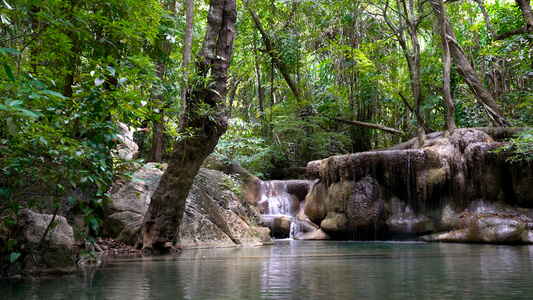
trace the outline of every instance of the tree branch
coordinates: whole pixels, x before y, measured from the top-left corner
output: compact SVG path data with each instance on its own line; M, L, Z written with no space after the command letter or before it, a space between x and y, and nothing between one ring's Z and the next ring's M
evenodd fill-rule
M354 121L336 117L331 117L331 119L340 122L352 125L366 127L376 129L396 134L403 134L403 132L396 129L377 124L362 122L358 121Z

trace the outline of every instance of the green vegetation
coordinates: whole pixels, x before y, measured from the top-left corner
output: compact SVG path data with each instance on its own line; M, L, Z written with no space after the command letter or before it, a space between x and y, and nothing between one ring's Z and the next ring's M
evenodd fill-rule
M144 163L155 143L155 134L163 133L163 161L169 157L180 125L183 87L188 81L189 92L214 90L209 77L202 82L192 66L182 68L184 42L186 1L159 1L1 0L0 5L0 216L4 226L16 225L16 215L22 208L35 208L51 214L68 205L77 206L83 211L89 232L80 232L80 236L97 235L102 224L101 213L108 199L107 191L113 181L130 173L133 163L114 158L110 155L117 146L118 121L137 127L155 128L149 133L136 133L140 161ZM230 116L228 131L221 139L215 152L219 159L236 161L258 176L266 178L277 168L302 167L309 161L330 156L391 146L415 137L420 125L415 115L417 111L423 120L426 133L447 130L443 89L443 49L435 15L429 2L413 0L385 1L343 1L250 0L237 2L238 10L234 48L229 74L227 105ZM445 3L446 13L453 27L457 41L476 73L512 125L528 127L533 124L533 70L531 20L524 19L516 1L494 0L483 3L492 24L487 23L477 2L464 0ZM452 60L450 87L455 110L455 121L458 127L491 126L492 122ZM197 54L203 38L208 7L207 1L196 1L192 48ZM525 131L512 140L513 146L507 147L517 153L512 160L532 160L532 131ZM403 132L394 134L364 126L353 126L338 119L376 124ZM419 61L420 92L415 94L413 80L416 72L407 61L410 56ZM18 258L16 239L8 244L12 262ZM87 195L86 199L72 195L77 188ZM525 33L503 36L524 27ZM207 105L196 107L200 116Z

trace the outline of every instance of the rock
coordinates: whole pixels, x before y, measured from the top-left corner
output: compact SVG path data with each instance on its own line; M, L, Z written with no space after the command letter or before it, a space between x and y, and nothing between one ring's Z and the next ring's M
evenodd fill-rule
M332 238L325 232L320 229L316 229L316 230L304 233L301 234L295 237L295 239L300 240L328 240Z
M348 231L348 221L346 215L341 213L341 214L336 213L332 212L328 212L328 214L326 218L320 223L320 227L323 231L327 232L340 233L347 233Z
M165 164L148 163L146 166L141 168L135 172L132 180L124 184L111 194L111 203L107 205L106 212L110 215L117 212L123 212L127 211L143 215L143 217L146 213L150 202L150 198L158 185L161 177L166 167Z
M264 226L269 228L272 236L275 238L289 238L291 229L291 218L287 216L277 215L264 215Z
M253 229L254 235L258 237L259 239L263 244L264 245L269 245L273 244L273 241L272 241L270 229L266 227L253 227Z
M318 179L306 199L304 208L299 215L301 219L307 219L320 223L321 230L340 239L357 239L366 240L424 236L424 240L441 241L508 243L531 243L533 223L533 162L520 165L512 165L507 161L508 153L492 152L505 144L486 134L494 131L471 129L456 129L453 134L439 133L428 135L423 148L418 148L415 140L388 150L364 152L327 158L323 160L310 162L307 167L309 177ZM501 132L496 130L498 137L503 136Z
M73 230L64 217L56 216L54 219L57 225L50 229L39 249L35 250L38 245L48 226L53 219L53 215L42 214L36 213L28 209L24 209L18 213L17 220L21 233L18 244L22 245L23 259L23 271L29 274L57 274L72 273L76 271L76 266L72 258L70 250L74 243Z
M35 245L39 243L46 229L52 220L53 215L43 214L36 213L28 209L22 209L17 216L17 222L21 230L22 235L19 242ZM69 246L74 244L75 242L72 228L64 217L60 216L55 216L54 222L57 224L54 228L50 229L45 239L54 245L65 245Z
M105 223L103 230L103 236L117 237L125 227L133 223L138 223L143 221L144 217L142 214L137 213L129 211L121 211L123 212L118 212L111 215L106 218Z
M264 243L269 243L263 235L256 234L253 228L262 225L263 221L257 208L248 203L240 184L227 175L221 172L202 168L196 177L188 197L177 243L184 248L199 247L224 247L240 245L256 245ZM142 168L134 174L135 178L144 179L126 183L112 194L113 205L109 207L110 215L106 218L104 228L105 234L116 238L121 242L133 244L137 241L138 231L149 205L149 200L157 185L163 172L154 164L148 164L150 168Z
M320 224L320 223L326 216L327 212L325 206L322 196L322 189L323 185L319 184L314 184L312 187L311 192L306 196L305 201L304 207L302 213L299 217L301 219L307 219L316 224Z

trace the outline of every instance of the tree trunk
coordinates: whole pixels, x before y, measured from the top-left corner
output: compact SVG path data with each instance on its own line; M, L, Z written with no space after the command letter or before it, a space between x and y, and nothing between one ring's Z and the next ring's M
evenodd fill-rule
M257 89L259 102L260 118L261 128L262 134L266 133L265 127L264 108L264 96L262 84L261 72L259 62L259 58L257 50L257 42L255 38L255 33L254 36L254 41L253 45L254 55L256 73L257 81Z
M187 90L188 98L186 109L185 125L179 130L180 138L175 143L169 164L161 179L158 187L152 196L150 205L142 226L140 240L143 244L143 252L151 252L155 250L167 251L173 248L177 240L180 226L188 195L193 183L194 178L206 157L214 150L220 136L226 131L228 123L225 102L226 93L227 73L233 49L234 27L236 20L236 0L211 0L204 42L197 56L198 60L197 64L198 76L206 78L209 73L214 86L201 86L204 81L200 78L192 84L195 88Z
M160 111L158 120L154 120L153 125L152 147L151 147L149 155L147 159L148 162L163 162L164 144L164 132L165 128L164 121L164 108L161 107L164 101L163 95L158 90L154 96L154 106L159 107ZM159 58L158 60L156 74L163 84L165 82L166 60ZM162 41L162 52L158 55L165 56L169 56L171 45L164 37ZM167 3L169 11L170 11L174 14L176 10L176 5L175 1L170 1Z
M479 103L482 105L495 126L502 127L511 126L507 120L503 112L481 80L476 72L472 67L463 50L456 40L455 35L448 19L445 18L444 23L445 25L447 41L451 56L452 56L456 64L456 69L461 77L463 78L474 94Z
M425 126L425 122L420 112L422 100L421 83L420 47L418 39L417 30L418 25L414 17L414 5L413 1L409 1L409 9L405 1L406 0L397 0L397 4L400 22L397 27L388 16L387 13L388 6L385 7L384 14L385 20L388 25L393 31L398 40L407 63L414 100L414 106L413 110L417 121L417 135L420 147L424 144L426 137ZM409 48L403 32L404 27L406 28L411 39L412 46ZM407 24L402 24L404 19ZM403 16L401 13L403 8ZM406 103L408 102L404 99L403 99Z
M148 162L163 162L164 144L164 129L165 131L164 122L164 112L162 109L159 114L159 120L154 120L153 125L152 133L153 135L152 140L152 144L149 155L147 159ZM156 100L156 103L162 103L162 95L158 95L159 100Z
M188 80L189 72L188 70L191 59L192 51L192 40L194 20L194 0L187 0L186 17L186 24L184 36L184 44L185 46L183 50L183 81L181 97L181 107L182 109L179 124L180 128L183 126L185 118L185 113L187 104L187 100Z
M291 90L297 101L299 101L301 97L298 87L294 82L289 73L285 65L277 53L274 45L265 31L259 18L253 9L250 8L249 10L252 17L257 28L261 34L266 46L266 50L271 57L275 65L280 72L282 76Z
M446 106L446 124L449 132L452 133L456 128L454 113L454 106L451 94L450 74L451 68L451 58L446 36L447 32L444 24L446 17L446 13L444 5L443 0L431 0L431 2L434 14L437 16L438 22L438 26L441 37L443 50L444 50L444 61L443 96L444 102Z

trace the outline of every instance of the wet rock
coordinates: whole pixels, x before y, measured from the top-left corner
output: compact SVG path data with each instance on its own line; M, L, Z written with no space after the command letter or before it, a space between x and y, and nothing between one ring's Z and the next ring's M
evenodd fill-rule
M322 190L323 184L314 184L310 193L306 196L305 201L304 207L301 214L299 216L300 219L307 219L316 224L320 224L321 221L325 218L327 213L326 209L325 204L322 197Z
M316 230L304 233L301 234L295 237L295 239L300 240L328 240L332 238L327 234L327 233L320 229L316 229Z
M320 223L321 230L342 239L372 239L425 236L425 240L500 243L531 242L531 232L533 200L533 164L513 165L506 160L509 154L492 152L505 144L486 134L492 130L458 129L452 135L441 133L429 135L424 147L417 148L416 140L394 148L382 151L372 151L332 157L319 161L313 161L308 164L309 177L318 179L317 184L311 189L300 217ZM499 137L505 135L499 130L495 130Z
M348 231L348 220L345 214L341 213L340 214L332 212L328 212L328 214L326 218L320 223L320 227L323 231L327 232L340 233L347 233Z
M275 238L279 238L281 239L290 237L291 229L291 218L287 216L277 215L264 215L264 226L269 228L272 236Z

